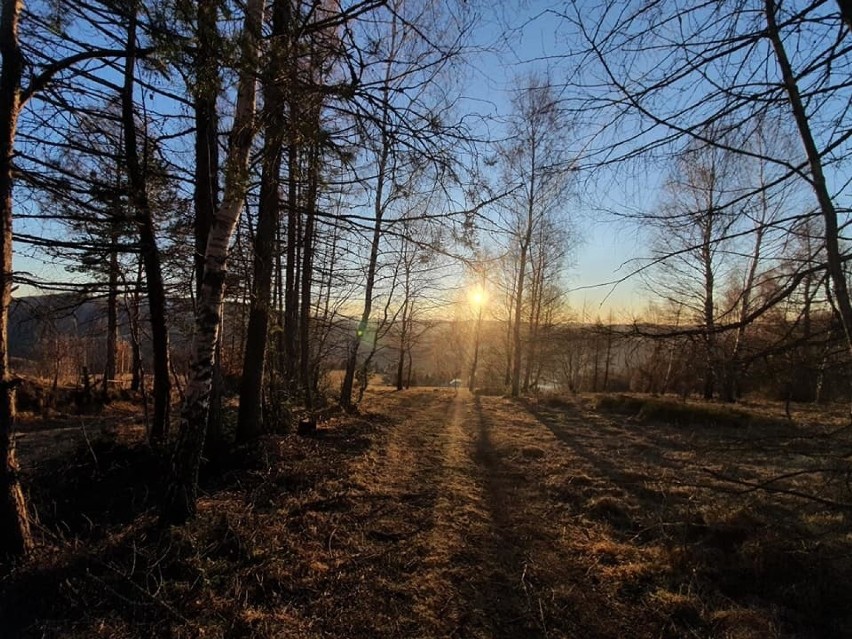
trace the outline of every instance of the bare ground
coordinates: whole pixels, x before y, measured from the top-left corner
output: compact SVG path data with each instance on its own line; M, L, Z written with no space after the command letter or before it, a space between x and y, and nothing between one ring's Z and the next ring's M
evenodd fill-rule
M84 478L69 485L64 502L32 477L32 488L42 513L43 550L31 564L17 567L0 582L3 609L0 625L23 637L555 637L732 637L852 637L852 612L847 604L852 575L846 456L852 449L851 433L820 426L688 427L602 414L576 402L519 402L438 388L396 392L381 389L370 394L363 418L337 418L325 424L316 438L268 437L240 463L206 477L199 517L185 528L162 530L155 525L148 488L158 471L142 446L135 457L113 441L86 445L78 455ZM86 517L71 509L79 496ZM136 473L141 459L150 472Z

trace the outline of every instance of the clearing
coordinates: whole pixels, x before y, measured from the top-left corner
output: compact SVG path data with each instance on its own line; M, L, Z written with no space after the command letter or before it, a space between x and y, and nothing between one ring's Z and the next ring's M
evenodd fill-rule
M325 423L316 437L268 436L252 451L240 451L226 469L205 478L199 517L183 528L161 530L155 523L151 485L160 474L149 450L114 434L86 441L75 455L32 470L31 489L46 543L37 560L3 577L1 594L6 603L0 622L21 637L471 637L721 637L852 637L852 611L847 604L852 572L847 475L852 433L836 426L757 421L746 426L683 425L600 412L581 401L518 401L445 389L418 389L399 393L381 388L369 394L362 417L337 417Z

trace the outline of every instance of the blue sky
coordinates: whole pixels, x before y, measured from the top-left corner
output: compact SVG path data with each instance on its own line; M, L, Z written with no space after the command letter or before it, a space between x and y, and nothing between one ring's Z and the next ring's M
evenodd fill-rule
M620 166L580 174L571 197L565 203L565 209L578 238L570 267L564 276L569 289L568 302L576 315L588 318L608 315L611 310L620 318L647 307L647 294L639 278L634 277L618 284L613 283L629 275L649 253L650 239L646 232L621 218L616 212L653 210L658 201L666 169L664 165L649 164L640 168ZM524 2L479 4L480 19L473 33L473 53L458 80L465 96L460 108L483 115L492 136L500 136L500 119L509 111L509 99L519 77L530 72L547 72L556 85L564 81L568 66L563 56L577 43L567 41L563 21L546 10L554 3L537 0ZM55 265L28 257L26 247L16 255L14 268L47 278L58 269ZM16 229L49 234L52 229L39 227L39 222L19 222ZM19 188L18 212L31 211L36 204L24 201ZM570 145L575 131L565 131L566 141ZM580 141L589 131L581 131L576 137ZM23 287L17 294L30 293ZM73 276L62 273L63 280Z
M617 173L601 172L594 176L580 175L570 202L566 202L566 212L579 240L574 249L571 264L565 275L569 289L568 302L574 315L587 318L606 317L611 310L616 317L625 317L646 307L645 294L638 279L633 278L615 285L611 283L621 280L637 266L636 259L642 257L647 239L638 227L611 213L625 208L651 207L656 196L656 189L648 186L662 179L658 173L647 176L638 190L634 179L623 179ZM518 2L483 5L483 15L474 36L475 46L481 49L474 57L466 93L473 109L499 118L508 114L511 91L516 88L518 78L528 73L547 73L557 85L563 80L559 57L567 51L560 32L558 19L547 11L553 2ZM492 133L499 134L499 124L493 124Z
M545 2L526 3L494 3L490 6L483 5L481 19L473 34L474 48L483 49L471 58L463 80L467 102L472 110L497 120L507 113L510 93L517 77L531 71L548 71L556 82L560 80L558 65L548 66L544 60L564 50L563 43L559 42L553 18L544 13ZM624 276L630 269L629 261L638 255L637 233L601 210L618 208L621 204L610 194L628 195L628 185L619 185L613 176L610 188L601 189L578 182L575 196L566 206L579 240L574 251L571 267L565 274L570 290L567 300L577 314L589 317L604 316L612 309L618 312L640 307L642 294L633 280L614 287L605 285ZM83 280L83 275L65 272L61 265L28 246L18 246L15 255L14 270L27 272L40 279ZM44 222L18 220L15 231L48 236L57 233L58 225ZM23 189L19 188L17 206L19 212L33 213L38 204L25 200ZM34 290L24 285L17 290L16 295L33 294ZM492 122L488 127L499 136L499 123Z

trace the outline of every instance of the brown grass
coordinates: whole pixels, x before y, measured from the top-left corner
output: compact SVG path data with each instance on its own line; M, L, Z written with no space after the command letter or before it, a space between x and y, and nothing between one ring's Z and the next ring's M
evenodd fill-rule
M38 456L36 445L22 446L26 487L38 512L41 547L33 561L12 568L0 582L0 628L13 637L350 637L671 637L852 637L852 616L847 605L852 568L848 502L844 451L852 450L852 435L816 420L779 426L757 418L745 429L659 420L638 421L587 410L569 400L526 404L444 388L397 392L381 387L370 393L359 417L334 415L321 424L316 437L270 436L205 470L198 517L182 528L160 529L155 522L156 486L162 472L137 423L124 425L119 414L98 416L87 428L90 437L55 457ZM50 445L81 430L71 426L28 434Z

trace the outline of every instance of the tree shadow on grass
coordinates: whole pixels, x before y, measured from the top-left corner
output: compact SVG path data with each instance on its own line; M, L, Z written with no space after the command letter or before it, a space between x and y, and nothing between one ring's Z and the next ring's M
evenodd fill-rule
M594 497L581 504L583 516L609 524L622 543L657 545L670 549L671 579L691 583L697 578L709 598L719 597L747 609L757 604L772 607L780 619L794 627L797 636L849 636L852 617L841 600L845 594L832 584L852 582L849 545L833 535L831 525L823 529L808 528L807 515L827 516L823 506L790 496L749 490L711 478L704 466L725 466L734 476L749 477L763 460L768 467L765 472L783 472L770 464L813 463L807 455L797 460L787 454L767 455L760 448L767 434L759 430L733 433L739 446L720 445L720 441L733 441L730 429L715 430L710 427L628 422L622 426L568 406L553 408L526 403L527 410L577 459L576 471L591 477L594 484L590 495L611 489L618 497L607 503L630 516L616 517L606 509L596 509ZM788 433L792 437L802 436L795 428ZM827 517L847 516L840 511Z
M517 515L525 512L525 499L522 493L526 480L523 470L514 467L506 461L505 452L496 447L493 438L496 426L491 415L484 411L479 396L473 399L474 442L471 454L477 467L489 518L489 528L487 542L477 550L480 564L465 590L484 619L490 637L548 637L548 628L538 589L542 584L536 583L534 563L539 560L532 538L541 531L527 527L529 523Z

